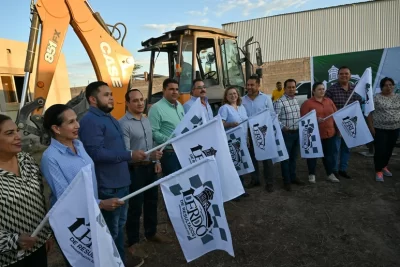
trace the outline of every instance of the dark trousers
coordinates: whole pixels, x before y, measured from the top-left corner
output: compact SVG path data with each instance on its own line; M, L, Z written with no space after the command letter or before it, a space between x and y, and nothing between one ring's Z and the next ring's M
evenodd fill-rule
M28 256L14 263L15 264L7 265L10 267L31 267L35 266L46 267L48 266L47 261L47 257L46 246L44 243L44 245Z
M281 170L284 181L285 184L289 184L293 181L296 180L296 160L298 155L299 145L299 135L298 131L292 131L288 132L282 131L283 136L289 157L290 158L286 160L281 162Z
M263 171L264 177L266 184L273 184L273 177L274 173L273 172L273 167L272 160L268 159L270 160L266 160L262 161L263 167ZM249 151L253 165L254 165L255 171L251 173L251 176L253 183L258 183L260 182L259 173L259 167L258 162L255 157L254 149L252 141L250 141Z
M129 247L139 242L140 218L143 210L143 217L145 236L147 238L154 236L157 231L157 213L158 191L158 185L142 193L133 197L129 200L129 204L126 227L128 242ZM154 168L154 164L149 164L135 167L131 166L130 170L131 177L130 194L156 181L157 179Z
M399 135L399 129L394 130L390 130L380 129L375 128L375 133L374 144L375 148L374 159L375 171L378 172L382 171L382 169L388 165L390 159L398 137Z
M181 165L180 165L179 161L175 152L165 151L164 150L162 158L160 160L162 167L162 171L164 176L167 176L181 169Z
M326 173L329 177L333 172L335 160L334 159L336 144L336 136L333 136L333 137L321 140L324 156L322 159L325 169ZM307 163L309 175L315 175L315 173L317 162L317 158L309 158L308 160L307 158Z

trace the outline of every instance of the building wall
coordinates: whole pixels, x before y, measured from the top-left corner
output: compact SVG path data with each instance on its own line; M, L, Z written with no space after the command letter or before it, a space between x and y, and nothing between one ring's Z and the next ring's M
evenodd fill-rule
M254 40L260 42L264 62L270 62L282 60L351 52L370 50L400 46L400 18L399 14L400 6L400 0L387 0L383 1L371 1L289 14L280 15L224 24L222 25L222 29L238 34L238 43L242 47L247 39L254 36ZM252 62L256 62L255 57L255 44L250 49Z
M5 39L0 38L0 76L24 76L24 70L27 46L28 43ZM54 77L47 99L45 108L56 103L67 103L71 98L71 94L67 68L65 58L63 54L61 54L54 76ZM15 119L19 108L19 103L16 102L12 103L7 103L3 86L3 83L0 83L0 102L1 111ZM29 93L33 99L36 70L38 53L38 49L37 49L34 67L31 76L29 84Z
M296 80L297 82L304 81L311 81L310 68L310 58L301 58L297 59L286 60L271 62L264 63L262 67L263 73L261 84L261 88L264 93L271 94L273 89L275 89L277 81L281 81L283 86L284 81L291 78Z

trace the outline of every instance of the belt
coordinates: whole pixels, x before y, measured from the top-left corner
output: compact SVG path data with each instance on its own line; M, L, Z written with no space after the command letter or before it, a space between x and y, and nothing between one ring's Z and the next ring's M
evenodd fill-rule
M135 162L131 164L130 163L130 167L137 167L144 166L148 166L153 163L150 161L141 161L139 162Z
M285 132L290 133L298 133L298 129L296 130L288 130Z
M162 151L166 152L175 153L174 149L165 149Z

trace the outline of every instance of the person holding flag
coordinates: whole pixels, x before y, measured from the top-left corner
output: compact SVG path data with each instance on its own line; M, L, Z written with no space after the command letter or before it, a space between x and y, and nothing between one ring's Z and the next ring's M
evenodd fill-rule
M350 83L351 72L348 66L343 66L339 68L338 74L339 78L337 83L334 84L326 91L325 96L331 99L335 105L338 110L342 109L346 104L350 104L356 101L362 102L361 96L355 92L353 93L355 86ZM337 132L336 141L336 146L334 154L334 174L337 178L338 175L351 180L351 176L347 172L348 163L350 156L350 151L342 137L339 132Z
M242 122L248 119L247 113L245 108L242 104L242 100L239 96L239 92L235 86L231 86L226 88L222 103L224 104L220 108L218 112L222 120L225 130L231 129L237 126ZM247 123L241 126L244 132L245 140L248 140L247 127ZM246 197L250 195L246 191L241 197ZM243 184L242 176L240 177L242 181Z
M340 182L333 173L334 161L335 139L336 131L333 116L325 120L323 119L337 111L336 107L331 99L325 97L325 85L321 82L315 82L312 88L313 97L304 102L300 110L301 116L304 116L312 110L316 111L317 118L319 125L318 125L324 156L322 159L327 176L327 180L333 182ZM309 183L315 183L315 174L317 162L317 158L307 158L307 163L309 175Z
M242 103L246 110L248 116L250 117L255 115L259 112L267 109L273 114L275 113L271 97L261 92L260 91L260 78L256 75L248 77L250 78L247 81L247 94L242 97ZM262 161L263 166L264 178L266 183L265 188L268 192L274 192L273 181L273 175L274 177L272 159ZM251 173L252 179L251 186L259 186L260 184L258 163L255 157L253 142L249 142L249 150L253 164L255 168L255 172Z
M391 177L392 174L387 167L400 132L400 95L394 93L395 84L392 78L385 77L380 82L381 92L374 96L374 100L375 110L368 115L368 125L371 133L374 137L374 147L375 145L374 162L377 182L384 182L383 176Z
M211 107L208 101L207 94L207 89L202 79L195 79L193 82L191 93L191 97L188 101L183 104L183 107L185 111L185 113L189 113L188 112L191 107L200 96L202 107L203 108L206 115L207 120L209 120L213 118L213 112Z

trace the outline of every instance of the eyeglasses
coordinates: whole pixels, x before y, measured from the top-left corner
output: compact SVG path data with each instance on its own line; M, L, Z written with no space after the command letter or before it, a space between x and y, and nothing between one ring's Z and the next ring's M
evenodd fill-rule
M205 89L208 87L204 86L198 86L193 89Z

